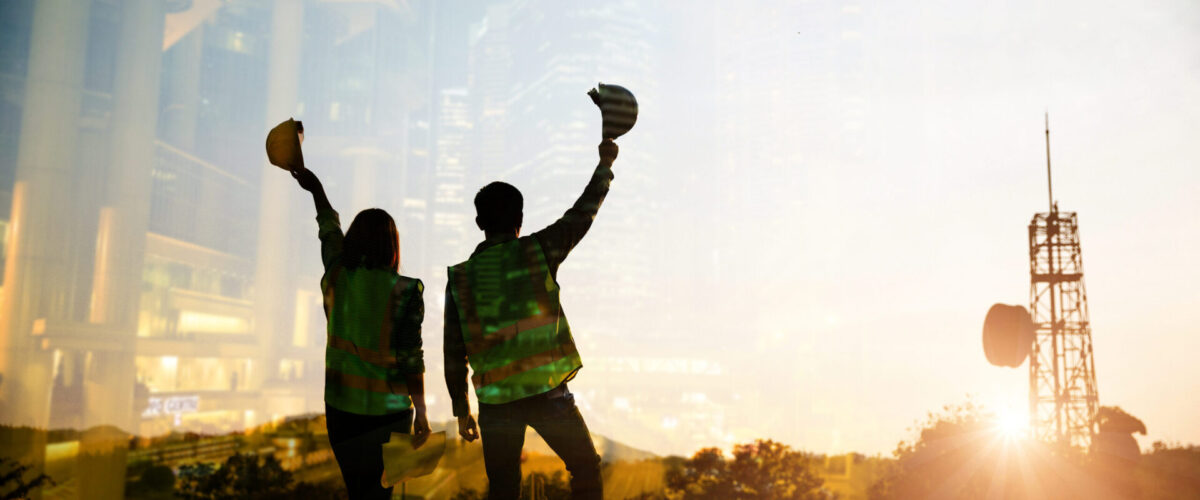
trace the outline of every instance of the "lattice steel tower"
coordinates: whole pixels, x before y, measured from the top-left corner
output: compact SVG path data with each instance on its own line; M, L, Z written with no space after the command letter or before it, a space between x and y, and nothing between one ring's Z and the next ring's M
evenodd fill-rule
M1089 317L1076 212L1059 212L1052 193L1048 116L1046 122L1047 174L1050 204L1048 212L1035 214L1028 228L1030 264L1030 309L1036 332L1029 364L1029 398L1031 426L1036 438L1048 442L1057 442L1087 449L1097 429L1094 417L1099 407Z

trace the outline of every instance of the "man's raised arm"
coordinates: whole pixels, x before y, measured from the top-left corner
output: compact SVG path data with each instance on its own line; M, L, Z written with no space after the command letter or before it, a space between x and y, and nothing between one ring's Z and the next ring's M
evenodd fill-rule
M610 183L614 177L611 167L618 154L618 147L612 140L607 139L598 146L600 160L587 186L571 208L559 219L550 225L534 234L543 248L552 275L556 277L558 267L568 254L582 239L590 228L595 217L609 190Z

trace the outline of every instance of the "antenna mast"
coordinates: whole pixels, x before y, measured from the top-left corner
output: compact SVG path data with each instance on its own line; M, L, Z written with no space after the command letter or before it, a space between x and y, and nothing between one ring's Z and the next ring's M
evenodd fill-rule
M1049 208L1051 212L1055 212L1052 187L1051 166L1050 143L1050 134L1048 122L1048 111L1045 112L1045 135L1046 143L1047 165L1047 180L1048 186Z
M1047 178L1050 207L1049 213L1036 213L1028 226L1030 266L1030 311L1036 331L1030 356L1029 401L1032 430L1039 440L1087 449L1098 429L1094 418L1099 408L1087 298L1084 284L1081 250L1076 212L1057 212L1052 191L1048 116L1047 111L1045 121L1047 161Z

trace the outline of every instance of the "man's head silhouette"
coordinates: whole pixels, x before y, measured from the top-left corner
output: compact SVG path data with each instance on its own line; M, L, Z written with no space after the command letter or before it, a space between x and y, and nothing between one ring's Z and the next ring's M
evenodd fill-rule
M489 184L480 189L474 199L477 214L476 221L478 227L485 232L485 236L490 237L494 235L507 234L519 235L523 219L523 198L519 190L510 184L497 181Z

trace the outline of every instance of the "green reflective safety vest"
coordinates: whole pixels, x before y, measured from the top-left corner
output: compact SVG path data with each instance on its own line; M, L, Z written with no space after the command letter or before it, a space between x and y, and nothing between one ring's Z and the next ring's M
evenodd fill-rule
M469 363L473 373L472 380L479 402L486 404L501 404L546 392L571 379L582 365L559 301L559 287L551 275L541 247L535 237L524 237L487 248L465 262L449 268L448 273L453 298L458 312Z
M325 403L343 411L365 415L380 415L402 411L412 406L405 381L408 374L421 372L423 366L421 349L402 350L392 347L393 319L397 311L406 311L410 301L419 296L424 286L419 280L402 276L391 270L361 269L347 270L338 265L322 278L327 329L327 343L325 361Z

